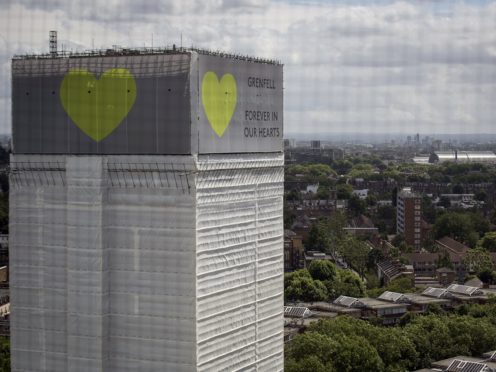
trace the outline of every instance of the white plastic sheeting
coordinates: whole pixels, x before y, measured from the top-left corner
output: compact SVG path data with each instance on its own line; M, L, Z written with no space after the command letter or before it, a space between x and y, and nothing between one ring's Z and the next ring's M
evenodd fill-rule
M282 154L244 154L246 155L200 156L198 163L197 191L197 249L197 315L198 369L203 371L240 370L274 371L283 370L283 250L283 163Z
M10 234L11 260L11 322L13 371L227 371L242 370L275 371L283 369L283 284L282 227L283 161L282 154L245 154L241 155L191 156L50 156L16 155L12 157Z

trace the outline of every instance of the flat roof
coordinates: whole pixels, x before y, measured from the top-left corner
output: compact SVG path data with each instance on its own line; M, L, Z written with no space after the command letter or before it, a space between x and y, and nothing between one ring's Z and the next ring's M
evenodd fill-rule
M104 57L129 56L165 54L187 54L193 52L203 55L208 55L231 59L235 59L252 62L276 65L282 65L281 61L273 59L262 58L236 53L231 53L218 50L211 50L193 47L186 48L182 47L177 47L173 46L157 47L153 48L141 47L117 47L105 49L98 49L79 51L58 51L54 53L24 54L14 55L13 60L20 60L49 59L67 58Z
M432 367L436 367L445 369L446 368L450 366L454 360L458 360L485 364L489 367L493 369L496 369L496 363L494 362L485 362L484 359L476 357L464 356L455 356L457 357L453 357L446 359L438 361L432 362Z
M442 298L439 298L426 296L414 294L407 294L405 295L412 304L422 305L435 303L438 304L445 304L450 303L450 300Z
M405 303L396 303L388 302L372 298L359 298L358 300L367 308L373 309L394 308L405 308L409 305Z

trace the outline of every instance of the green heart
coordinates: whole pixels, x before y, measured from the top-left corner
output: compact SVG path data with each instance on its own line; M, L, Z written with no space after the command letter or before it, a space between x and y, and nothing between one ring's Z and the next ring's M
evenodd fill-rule
M71 70L65 76L60 87L60 99L65 110L75 124L87 135L97 142L101 141L113 132L127 115L134 104L136 97L136 86L135 79L127 69L117 68L106 70L98 81L93 74L86 70Z
M204 76L202 80L202 101L207 118L214 132L221 138L227 128L234 113L237 101L237 84L235 78L230 74L224 74L219 83L217 75L213 72L209 71Z

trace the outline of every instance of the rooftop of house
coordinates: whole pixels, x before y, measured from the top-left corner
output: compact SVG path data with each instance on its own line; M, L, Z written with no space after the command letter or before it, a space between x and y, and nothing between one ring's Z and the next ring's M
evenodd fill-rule
M473 287L482 288L484 283L478 278L476 277L465 282L464 285L467 286Z
M394 303L373 298L358 298L359 302L366 308L375 310L389 308L406 308L408 304Z
M312 312L306 307L286 306L284 306L284 317L299 318L306 318L311 316Z
M470 248L467 246L451 238L451 237L446 236L438 240L436 240L436 244L441 247L445 248L459 254L462 254L467 253Z
M390 279L393 279L397 277L402 274L413 272L413 271L400 263L396 261L388 260L384 260L379 262L378 261L377 265L381 272Z
M425 296L437 298L451 298L452 296L450 292L445 288L443 288L427 287L422 293L423 296Z
M433 362L432 365L433 368L439 368L447 372L480 372L484 371L491 372L488 370L483 368L483 366L490 367L488 368L496 369L496 363L492 362L486 362L483 358L464 356L454 356L456 357L449 358L442 360ZM465 364L462 363L465 362Z
M351 297L342 295L333 301L333 304L345 307L352 307L356 305L358 305L358 299L354 297Z
M395 292L388 291L384 291L377 299L395 303L397 303L406 302L407 300L406 296L404 294Z
M455 294L469 296L483 295L484 293L477 287L473 287L465 285L453 284L452 284L446 289L453 294Z
M418 305L422 305L437 304L441 305L450 303L450 300L445 298L439 298L416 294L405 294L405 296L411 304Z

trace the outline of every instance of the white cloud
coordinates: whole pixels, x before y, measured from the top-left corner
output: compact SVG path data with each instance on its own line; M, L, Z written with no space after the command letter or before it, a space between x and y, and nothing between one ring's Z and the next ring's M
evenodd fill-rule
M0 132L6 132L10 125L10 113L8 61L12 54L48 51L48 30L59 30L59 44L65 44L66 49L120 46L150 46L152 38L155 46L175 43L179 45L182 34L183 45L225 50L279 59L285 63L285 132L367 131L422 132L496 132L496 48L496 1L485 4L470 2L435 2L405 1L383 4L363 1L363 5L349 5L344 2L314 2L309 5L294 2L261 0L196 0L141 2L134 0L95 0L77 3L57 0L20 0L5 7L0 15L0 77L3 88L0 92Z

